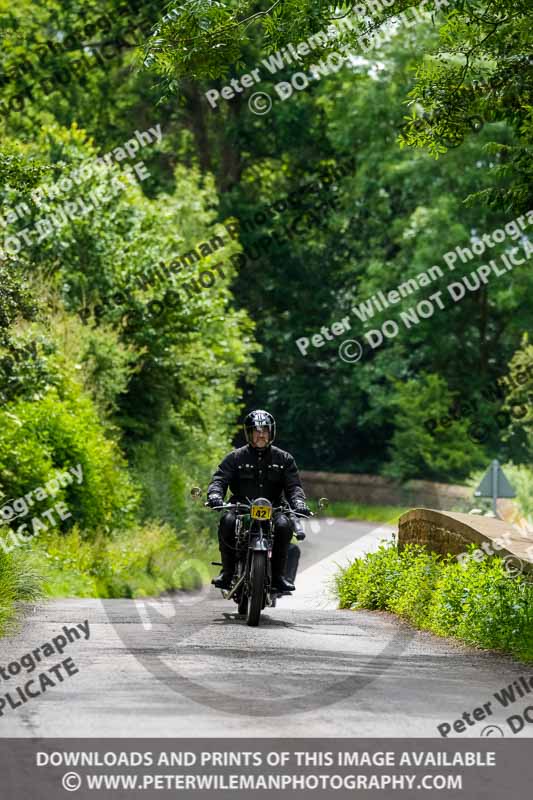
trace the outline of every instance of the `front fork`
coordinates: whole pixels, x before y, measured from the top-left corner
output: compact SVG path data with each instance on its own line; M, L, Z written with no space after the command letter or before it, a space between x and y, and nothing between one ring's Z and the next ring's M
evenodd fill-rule
M265 594L268 600L271 594L272 572L271 566L272 552L274 541L274 533L271 523L263 522L253 522L251 530L248 533L248 543L246 553L246 562L244 572L246 576L244 584L246 593L250 593L250 586L248 580L251 570L251 560L254 552L267 552L267 565L265 585ZM259 526L258 530L253 528Z

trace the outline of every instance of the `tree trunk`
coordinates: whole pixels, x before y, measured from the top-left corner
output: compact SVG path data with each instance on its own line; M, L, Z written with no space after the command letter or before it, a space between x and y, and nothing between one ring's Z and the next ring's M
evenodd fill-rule
M186 81L184 84L184 94L187 99L188 121L189 127L194 135L200 166L203 172L207 172L212 171L213 167L212 163L208 127L206 122L205 111L206 111L203 100L203 96L197 83L193 81Z

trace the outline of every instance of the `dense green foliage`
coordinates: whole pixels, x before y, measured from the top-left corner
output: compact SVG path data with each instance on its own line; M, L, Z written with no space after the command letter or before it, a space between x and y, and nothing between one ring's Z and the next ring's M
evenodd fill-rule
M23 583L21 551L44 577L47 593L92 596L137 596L187 586L197 579L198 566L212 557L213 521L191 509L187 494L191 483L205 484L215 463L229 447L239 407L239 379L249 373L254 329L246 312L232 309L230 285L240 244L232 239L213 255L204 257L195 272L224 262L214 287L184 292L175 276L183 267L155 269L222 232L217 222L218 197L211 177L175 161L164 115L159 142L154 133L135 158L87 171L85 180L72 180L97 159L131 139L135 131L155 130L161 116L155 100L142 99L143 76L125 81L121 71L134 48L122 48L114 54L116 71L93 51L85 82L71 73L73 45L41 56L45 41L57 43L56 31L68 31L78 55L92 17L99 22L89 41L114 34L113 4L84 10L74 3L37 10L29 3L9 12L3 41L4 101L22 90L25 108L7 115L3 122L0 197L2 219L0 309L0 494L4 515L1 532L6 614L16 586ZM42 497L43 488L73 467L81 468L84 477ZM22 509L25 494L38 492L29 511L13 518L13 501ZM115 108L107 96L109 78L121 99ZM75 204L81 195L88 207L65 214L66 203ZM54 75L63 71L72 78L66 87L54 84ZM23 90L28 76L38 85L30 96ZM55 90L43 97L47 71ZM138 100L144 109L135 119L130 110ZM69 512L65 518L52 515L58 504ZM64 191L47 191L64 179ZM139 173L132 173L131 165L144 160ZM107 115L116 111L117 124Z
M457 419L443 427L441 420L446 419L448 411L454 402L445 381L437 375L422 375L417 380L411 379L403 383L398 383L394 404L395 414L395 429L391 442L391 462L386 472L392 477L402 479L410 476L414 470L431 478L445 480L451 473L465 479L474 464L483 465L484 461L483 449L469 437L469 424L467 420ZM429 420L435 420L435 426L427 424ZM462 447L457 447L458 442L462 442Z
M440 636L454 636L479 647L506 651L527 662L533 661L533 583L522 576L513 578L506 572L503 560L496 556L480 562L471 559L463 566L452 556L443 559L417 545L407 545L400 553L394 544L380 546L378 551L355 561L336 575L335 589L341 608L362 608L391 611L400 615L418 628L429 630Z
M332 24L332 5L319 2L263 4L237 1L215 4L200 1L179 6L170 4L168 16L145 45L148 69L161 78L164 92L190 96L189 78L194 77L201 91L220 87L259 64L262 82L248 91L266 90L275 102L268 117L253 117L242 95L211 110L198 92L194 131L198 159L217 174L225 209L246 220L309 181L315 181L318 204L333 194L336 206L306 217L298 207L273 215L257 230L242 229L245 250L253 255L239 272L237 296L245 307L257 310L258 337L264 349L258 358L259 380L248 391L249 403L272 406L281 422L280 429L305 466L378 472L385 468L398 477L434 477L459 480L493 455L522 461L528 458L523 435L504 441L497 416L504 403L493 391L530 324L533 287L530 269L515 270L512 280L494 280L411 330L405 330L353 366L338 359L339 339L301 355L295 342L348 315L355 340L403 311L486 262L482 257L457 265L453 276L443 262L443 254L507 223L532 206L525 172L531 137L528 125L531 91L531 72L527 54L531 36L524 3L496 2L484 13L484 3L430 3L438 12L422 22L405 0L392 4L380 18L348 16L351 25L336 22L342 35L272 75L261 67L263 55L302 41ZM468 395L470 410L451 431L434 430L429 445L418 448L415 436L424 430L402 419L400 385L405 381L424 382L424 374L438 375L451 409L456 397ZM273 87L345 45L362 60L326 76L282 103ZM430 288L410 295L391 311L374 312L370 323L362 323L352 311L380 291L390 291L426 272L433 265L442 265L445 275ZM412 22L401 26L389 42L368 51L368 37L399 10ZM346 177L324 180L324 169L354 157L356 164ZM464 433L481 420L485 429L482 442L465 441ZM496 258L506 251L508 241L485 257ZM401 449L408 435L412 437L411 455ZM288 233L298 220L306 235ZM350 4L338 4L337 16L347 12ZM423 149L399 148L398 142Z
M87 569L62 587L61 569L48 579L49 590L136 594L180 584L173 576L184 546L194 555L207 534L204 519L191 514L186 492L191 483L204 483L221 455L230 447L243 406L268 407L278 420L279 444L295 453L300 467L460 481L495 457L521 465L531 463L531 348L524 336L531 328L533 274L527 263L488 283L373 349L365 335L487 262L528 241L527 224L482 256L448 269L443 256L533 209L530 185L531 108L530 31L523 1L429 3L435 14L418 18L410 0L397 0L381 18L352 18L353 26L336 21L339 34L271 75L262 58L325 30L334 22L332 4L320 1L186 0L182 3L56 0L42 4L0 1L2 115L0 129L0 502L16 498L53 479L56 472L81 463L86 478L56 494L72 513L55 530L65 540L64 573L78 545ZM295 342L348 317L347 337L366 344L360 363L339 359L337 336L302 355ZM273 87L346 46L353 58L282 102ZM204 94L258 67L260 83L213 109ZM371 298L409 281L420 285L391 308L360 314ZM126 537L138 543L138 561L123 565L124 578L108 577ZM400 10L412 21L372 45L368 37ZM149 576L153 552L169 552L169 530L176 539L175 561ZM117 148L159 125L160 135L120 160ZM255 90L269 92L274 102L269 115L253 114L247 102ZM109 153L115 154L111 169L94 169L79 182L70 179ZM419 278L437 264L443 273L430 287ZM45 534L32 545L45 561ZM72 212L80 198L93 203ZM469 435L482 421L483 437ZM0 528L16 530L15 520Z

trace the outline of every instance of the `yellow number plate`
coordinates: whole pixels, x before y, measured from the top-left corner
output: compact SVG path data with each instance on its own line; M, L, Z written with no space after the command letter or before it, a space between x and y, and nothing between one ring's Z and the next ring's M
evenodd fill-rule
M272 509L270 506L252 505L251 510L251 517L255 519L265 520L269 520L272 515Z

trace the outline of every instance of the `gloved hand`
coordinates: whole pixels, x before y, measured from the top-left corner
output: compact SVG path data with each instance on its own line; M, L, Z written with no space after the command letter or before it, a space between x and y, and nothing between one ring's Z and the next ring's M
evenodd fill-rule
M294 504L293 509L294 511L307 517L311 516L311 512L306 503L302 501L299 501Z
M214 494L210 494L207 499L207 503L209 507L214 508L222 505L224 501L223 502L223 497L220 495Z

